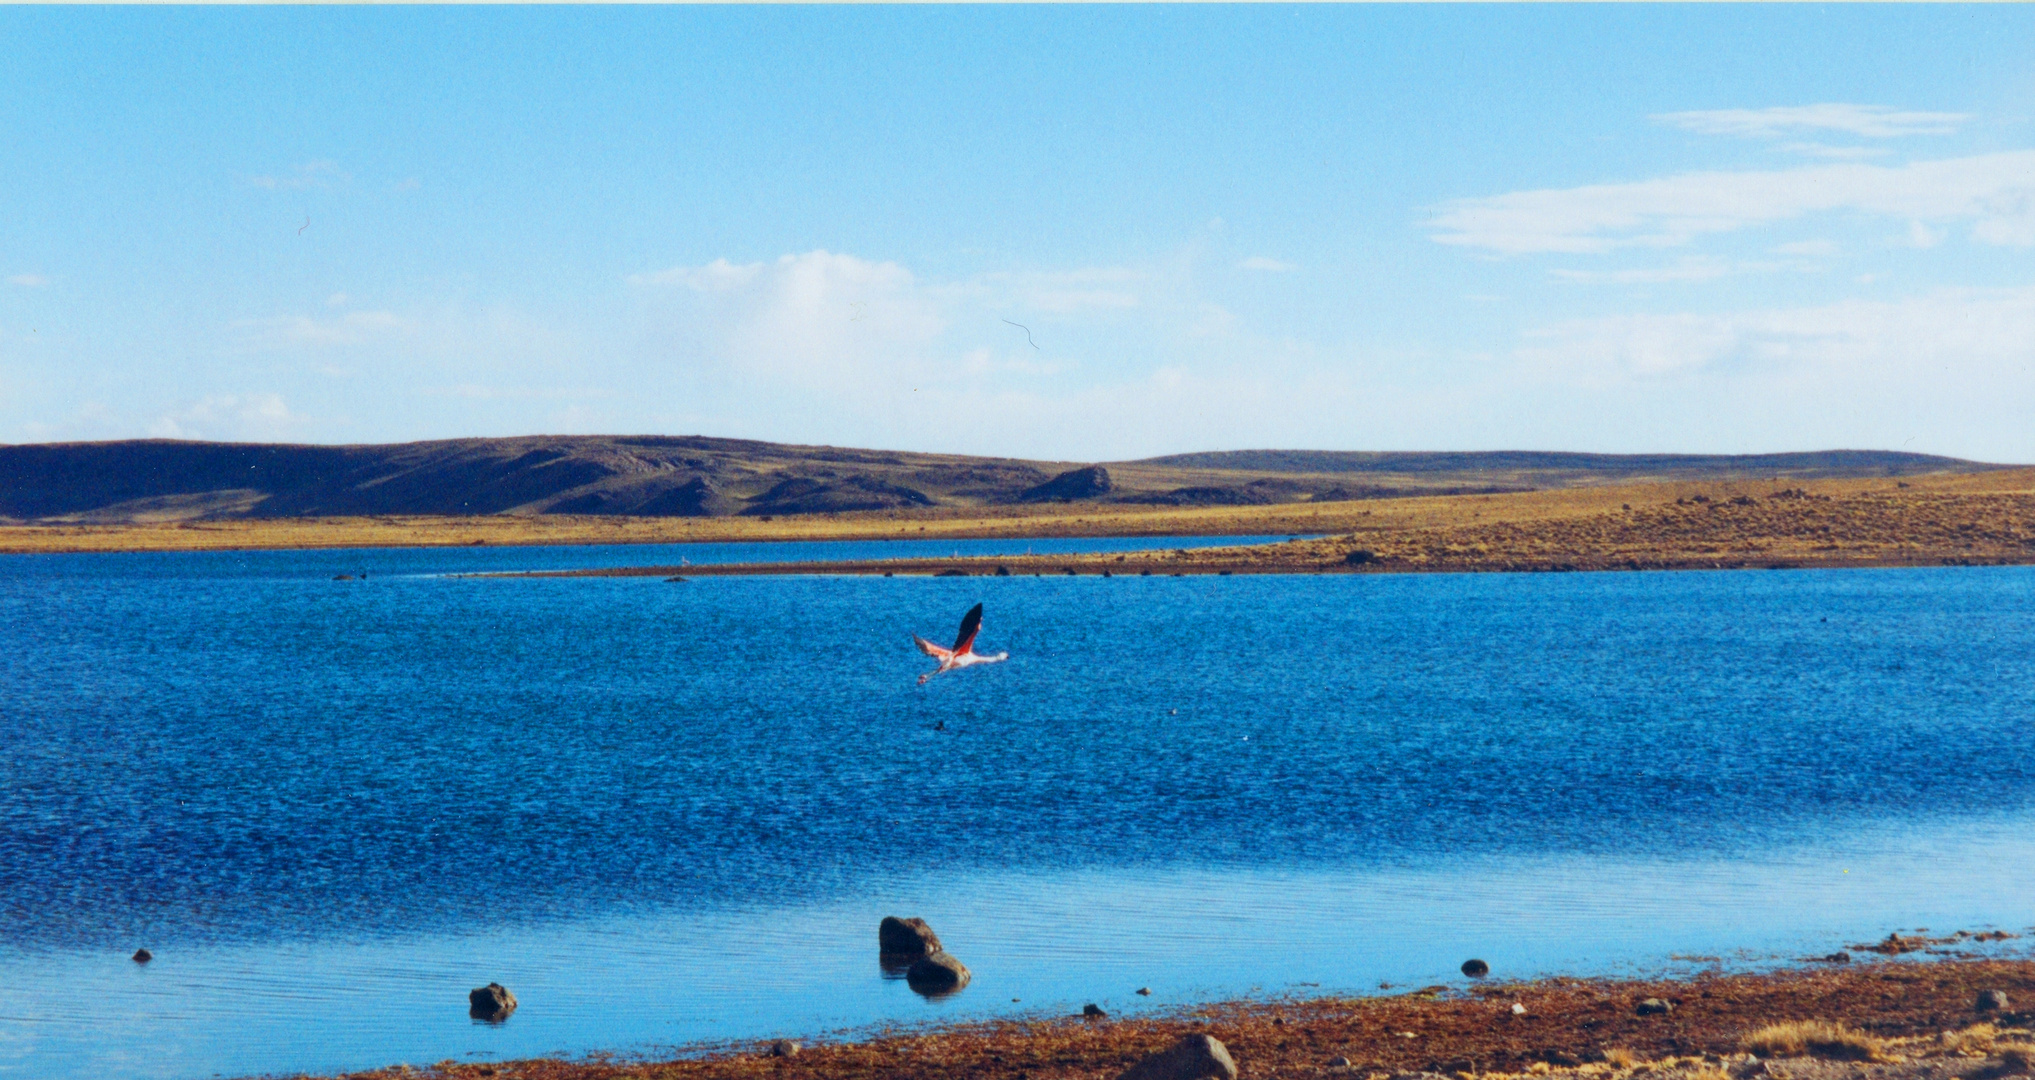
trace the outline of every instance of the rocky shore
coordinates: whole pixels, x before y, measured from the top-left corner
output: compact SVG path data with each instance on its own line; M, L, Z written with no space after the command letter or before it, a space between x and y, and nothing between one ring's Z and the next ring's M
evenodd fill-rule
M1159 1076L1153 1057L1170 1052L1198 1077L1222 1075L1207 1054L1180 1049L1203 1036L1217 1042L1242 1078L1303 1077L1402 1080L1994 1080L2031 1075L2035 1043L2035 961L1954 959L1831 962L1826 959L1803 969L1757 974L1706 973L1687 979L1652 981L1557 979L1520 983L1486 979L1446 988L1379 988L1378 996L1261 1000L1188 1007L1128 1019L1101 1015L1016 1019L931 1029L884 1031L850 1041L772 1042L696 1049L671 1060L601 1058L407 1066L351 1075L376 1080L428 1077L516 1080L731 1080L762 1077L821 1080L1077 1080Z

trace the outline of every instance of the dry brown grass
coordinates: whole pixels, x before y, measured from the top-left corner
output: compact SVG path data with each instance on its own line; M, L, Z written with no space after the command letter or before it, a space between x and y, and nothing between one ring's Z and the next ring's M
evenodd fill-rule
M1972 1056L1986 1056L1992 1053L1995 1040L2000 1031L1993 1023L1982 1022L1957 1031L1947 1031L1940 1034L1937 1040L1944 1052Z
M1840 1060L1877 1061L1884 1059L1884 1047L1880 1040L1853 1030L1841 1024L1818 1020L1772 1023L1748 1032L1741 1041L1744 1049L1762 1056L1813 1056Z
M1636 1067L1644 1061L1643 1057L1630 1049L1621 1047L1614 1047L1603 1050L1603 1056L1605 1063L1617 1069L1631 1069Z

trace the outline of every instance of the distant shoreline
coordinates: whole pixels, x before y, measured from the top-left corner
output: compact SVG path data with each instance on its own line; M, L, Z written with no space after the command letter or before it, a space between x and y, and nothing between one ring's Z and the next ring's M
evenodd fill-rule
M2002 565L2035 563L2035 468L1873 479L1651 483L1519 492L1212 507L1162 507L1069 503L989 510L944 509L762 517L648 518L473 516L452 518L271 519L119 525L0 525L0 553L277 550L557 545L999 539L1016 540L1288 535L1318 538L1284 543L1101 555L930 558L548 571L545 576L702 576L740 574L996 574L1141 574L1364 573Z
M783 1054L769 1040L733 1043L658 1062L612 1056L481 1063L442 1062L426 1076L506 1080L616 1080L626 1077L696 1080L864 1080L1075 1080L1111 1080L1137 1061L1190 1035L1219 1039L1244 1077L1543 1078L1547 1080L1837 1080L1864 1080L1868 1058L1880 1080L1976 1080L2013 1075L2035 1010L2035 963L2027 960L1934 959L1922 962L1808 962L1808 966L1755 974L1699 973L1685 978L1646 980L1551 978L1529 982L1472 980L1375 997L1309 997L1188 1005L1154 1015L1009 1019L887 1031L853 1041L821 1041ZM1843 1026L1841 1039L1817 1043L1817 1028L1786 1027L1804 1022ZM1980 1011L1979 996L1989 990L2006 994L2008 1011ZM419 1075L406 1066L347 1075L385 1080Z

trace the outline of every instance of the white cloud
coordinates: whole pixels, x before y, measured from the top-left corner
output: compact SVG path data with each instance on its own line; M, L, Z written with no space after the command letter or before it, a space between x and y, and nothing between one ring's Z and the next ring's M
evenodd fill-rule
M1906 136L1953 133L1971 118L1968 114L1901 110L1885 106L1833 103L1802 106L1692 111L1656 114L1652 120L1702 134L1769 138L1800 131L1835 131L1868 138L1894 138Z
M1895 301L1850 300L1814 307L1778 308L1719 314L1637 314L1565 321L1530 332L1517 356L1532 372L1590 385L1724 372L1734 374L1810 373L1819 394L1840 401L1857 389L1856 379L1917 379L1964 394L1983 386L1990 397L2027 389L2035 370L2035 286L2010 289L1946 289Z
M1663 248L1687 244L1697 238L1822 213L1845 211L1929 222L1969 221L1974 239L1994 245L2035 246L2035 151L2015 151L1886 167L1858 164L1809 166L1773 171L1692 173L1631 183L1526 191L1446 203L1431 221L1437 242L1503 254L1546 253L1600 253L1626 248Z
M1919 221L1911 221L1905 239L1907 245L1917 249L1932 248L1940 244L1946 235L1941 231L1932 229Z
M1779 146L1780 150L1803 156L1827 160L1866 160L1890 156L1894 152L1887 147L1864 146L1835 146L1821 143L1791 142Z
M1237 269L1256 271L1275 272L1288 272L1297 268L1294 264L1266 256L1258 255L1243 259L1236 264Z
M271 393L210 395L183 407L161 415L147 426L148 434L157 438L264 440L282 439L303 426L303 418L292 413L281 396Z
M1840 250L1834 242L1824 239L1791 242L1778 245L1771 249L1774 253L1784 255L1814 257L1835 255Z
M6 279L9 284L25 287L41 287L48 284L48 279L40 274L24 273L10 276Z
M971 295L990 298L994 303L1017 306L1040 312L1069 313L1093 309L1129 309L1141 305L1140 289L1151 281L1149 273L1126 267L1092 267L1067 270L985 274L968 282L957 283L945 291L955 295Z

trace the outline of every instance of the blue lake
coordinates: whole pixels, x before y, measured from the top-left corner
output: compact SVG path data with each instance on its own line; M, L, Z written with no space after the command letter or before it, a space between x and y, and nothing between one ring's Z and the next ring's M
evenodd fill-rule
M1176 547L1194 540L1154 539L25 557L0 559L0 1076L201 1076L662 1046L1103 1005L1122 1012L1251 993L1358 991L1447 981L1470 955L1504 976L1673 970L1691 955L1754 967L1912 928L2026 930L2035 918L2035 576L2031 568L1526 575L969 578L470 579L447 573L629 563ZM928 1002L878 968L874 925L888 913L925 916L976 977L960 995ZM975 601L988 610L980 645L1012 660L913 685L929 664L907 635L943 638ZM513 988L523 1007L499 1027L466 1018L465 991L493 979Z

